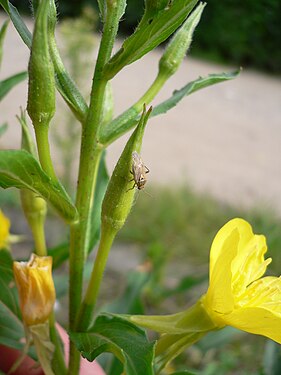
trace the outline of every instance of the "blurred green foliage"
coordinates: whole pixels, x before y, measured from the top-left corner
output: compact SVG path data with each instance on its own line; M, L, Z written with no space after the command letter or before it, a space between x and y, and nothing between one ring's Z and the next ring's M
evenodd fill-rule
M200 24L195 33L195 39L190 53L196 56L213 60L219 62L226 62L244 67L251 66L263 70L279 74L281 73L281 51L280 47L281 33L281 2L278 0L263 0L259 1L253 0L209 0ZM126 34L131 33L135 28L142 15L144 8L144 1L136 0L128 0L127 5L126 12L120 24L121 31ZM97 2L86 0L58 0L59 13L59 17L74 17L79 16L84 6L89 5L97 7ZM14 0L13 3L20 9L28 12L29 2L20 0Z
M157 263L152 259L156 257L159 264L164 264L169 260L182 262L183 259L188 259L190 265L196 266L205 263L207 269L210 248L213 238L220 228L229 220L235 217L240 217L248 221L252 225L254 233L266 235L268 250L266 257L272 257L273 261L268 270L276 275L280 275L281 255L280 251L281 245L281 220L270 210L260 205L255 209L245 209L226 205L206 195L193 192L188 186L178 188L156 187L147 190L151 197L141 191L137 196L136 202L126 224L117 237L118 241L138 243L152 263Z

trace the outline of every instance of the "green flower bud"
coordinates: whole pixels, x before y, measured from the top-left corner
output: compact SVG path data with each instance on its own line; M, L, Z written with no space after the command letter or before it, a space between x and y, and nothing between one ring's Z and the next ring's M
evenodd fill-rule
M36 12L36 16L31 51L28 70L29 74L28 103L27 108L28 113L33 123L34 127L41 126L48 126L55 112L55 81L54 68L50 58L48 42L48 29L49 15L51 4L49 0L41 0Z
M119 231L124 224L130 211L133 202L135 190L133 188L134 184L132 181L132 153L135 151L139 153L141 148L142 140L146 124L152 109L152 106L146 113L146 108L144 107L143 113L135 130L129 139L116 165L111 178L103 201L101 218L102 220L102 227L110 228L117 232Z
M193 35L195 28L199 22L206 3L200 3L198 6L187 19L179 30L175 34L165 51L159 62L159 74L162 74L168 78L174 74L177 70L182 62L185 56L187 51L191 44Z

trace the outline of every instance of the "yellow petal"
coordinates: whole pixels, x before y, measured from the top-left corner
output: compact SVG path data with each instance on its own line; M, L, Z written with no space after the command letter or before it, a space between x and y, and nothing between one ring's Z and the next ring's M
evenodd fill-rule
M245 292L240 298L238 302L240 307L260 307L264 308L273 312L281 315L281 277L275 277L271 276L262 278L254 282L249 286Z
M241 232L241 239L239 244L238 251L237 255L232 264L233 282L233 288L234 294L238 295L250 284L254 281L258 279L265 273L267 266L271 261L271 259L267 259L265 262L264 255L267 250L266 240L263 235L254 235L252 232L251 238L249 238L247 242L243 240L243 235Z
M55 290L52 275L52 257L40 257L33 254L28 262L14 262L13 266L14 274L19 294L21 310L24 322L28 325L34 325L46 322L52 311L55 300Z
M0 249L2 248L6 248L8 244L9 233L10 227L10 223L9 219L5 216L1 210L0 211Z
M216 258L215 263L213 257L213 266L210 272L209 288L207 292L204 304L208 310L212 310L218 313L230 313L234 307L234 301L232 293L232 281L231 264L238 251L239 235L237 228L230 226L231 230L223 231L224 232L222 237L217 235L213 243L211 251L215 254L220 254Z
M250 240L253 235L252 229L249 223L244 220L239 218L236 218L231 220L222 227L217 234L214 239L211 247L210 256L210 276L212 275L214 267L217 261L221 256L225 257L224 248L224 244L227 239L234 229L238 230L240 236L239 245L240 248L243 248L246 243Z
M248 307L246 308L242 308L234 311L230 314L224 316L225 323L232 326L250 333L262 335L271 339L281 344L281 315L260 307Z

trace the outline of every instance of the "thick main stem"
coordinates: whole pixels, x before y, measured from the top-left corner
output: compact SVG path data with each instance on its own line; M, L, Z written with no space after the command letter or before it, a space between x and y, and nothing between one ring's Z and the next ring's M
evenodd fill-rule
M84 261L88 244L88 232L91 213L93 202L93 195L98 167L102 148L99 143L98 136L99 128L102 122L103 106L107 81L102 76L103 67L109 59L111 54L113 45L117 31L119 19L117 7L112 9L108 9L106 18L93 80L89 110L87 118L82 131L81 151L77 192L76 204L80 217L79 223L71 227L70 248L70 277L69 300L69 323L71 332L76 330L76 319L78 311L80 307L82 296L83 272ZM69 374L75 374L79 373L80 354L76 349L73 343L70 341L70 351Z

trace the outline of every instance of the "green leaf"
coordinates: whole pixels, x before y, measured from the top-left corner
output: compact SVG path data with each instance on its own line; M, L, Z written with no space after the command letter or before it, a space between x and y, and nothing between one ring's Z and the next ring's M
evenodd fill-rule
M179 90L175 90L170 98L155 107L152 112L152 116L154 116L165 113L169 110L177 105L179 101L181 101L184 97L189 95L199 90L215 84L236 78L239 74L241 70L239 70L229 73L211 74L206 77L200 77L196 80L189 83Z
M21 315L18 300L18 296L12 269L13 261L9 252L5 250L0 250L0 286L1 290L0 297L0 344L19 349L23 348L23 344L19 341L25 336L23 325L20 319Z
M8 128L8 123L5 123L1 125L0 128L0 137L5 133Z
M61 216L68 222L75 222L77 219L77 211L61 184L52 182L49 176L44 172L35 158L29 153L24 150L0 150L0 186L5 189L10 187L25 188L29 189L38 194L51 203Z
M174 91L173 95L171 97L154 108L152 112L152 116L156 116L165 113L172 108L178 104L184 97L189 95L199 90L215 84L236 78L239 74L241 70L239 70L229 73L211 74L206 77L201 77L189 83L179 90ZM135 126L139 120L140 114L132 107L120 115L108 124L103 131L101 135L101 142L104 144L109 144Z
M25 44L26 44L30 49L32 40L32 36L26 25L19 14L16 8L7 0L0 0L0 4L4 9L10 17L15 27Z
M100 237L101 215L101 209L102 203L107 187L109 180L109 176L106 168L105 159L105 151L103 151L101 159L99 166L96 186L95 188L94 203L91 216L91 220L90 237L89 242L88 253L91 252L98 241Z
M22 81L26 79L28 75L27 72L20 72L4 80L0 81L0 101L5 97L12 88Z
M1 66L3 54L3 46L4 40L6 33L9 22L9 20L6 20L3 24L0 30L0 66Z
M149 343L144 332L144 331L127 321L115 316L105 315L101 315L96 320L91 330L85 333L70 333L71 338L82 355L90 361L92 361L99 355L104 352L111 352L123 363L125 375L153 375L153 370L152 363L154 355L154 343Z
M106 65L104 70L104 74L107 79L111 79L125 66L130 64L139 59L164 41L183 23L198 1L199 0L173 0L168 2L167 6L156 10L147 9L135 32L128 38L124 42L121 48L110 60Z

